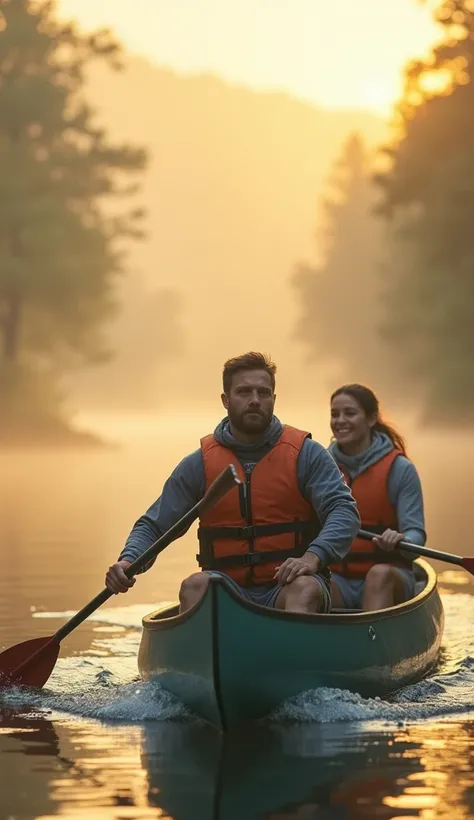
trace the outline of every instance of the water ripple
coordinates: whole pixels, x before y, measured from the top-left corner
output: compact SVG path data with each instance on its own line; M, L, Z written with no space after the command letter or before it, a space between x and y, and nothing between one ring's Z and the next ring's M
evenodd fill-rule
M18 708L26 706L108 721L120 721L132 723L136 721L190 719L190 713L179 701L155 683L144 683L138 678L136 661L142 616L157 606L150 604L107 608L92 617L95 622L117 627L110 634L98 626L95 640L87 654L60 658L46 688L39 692L14 689L2 694L0 702ZM346 721L383 721L400 725L433 718L446 719L474 713L474 642L472 626L474 622L474 597L466 594L447 595L442 596L446 614L446 624L442 656L437 670L428 678L404 689L388 700L377 698L367 699L346 690L321 688L303 693L281 705L269 719L274 722L290 721L328 723ZM59 613L36 612L33 617L68 618L72 613Z

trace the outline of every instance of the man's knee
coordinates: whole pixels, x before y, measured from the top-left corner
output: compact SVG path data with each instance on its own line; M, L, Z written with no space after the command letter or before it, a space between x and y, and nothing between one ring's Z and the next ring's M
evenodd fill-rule
M391 588L395 582L396 576L392 567L388 564L377 564L371 567L366 576L365 585L374 590L379 590Z
M319 601L322 597L322 589L320 583L314 578L307 576L299 576L284 587L288 593L304 602L315 601Z
M209 574L205 572L199 572L193 574L184 580L181 585L179 594L179 598L181 602L191 599L199 599L204 593L209 583Z
M315 579L309 576L300 576L293 581L283 586L276 602L276 607L290 611L302 613L317 613L325 610L325 604L323 590L321 584Z

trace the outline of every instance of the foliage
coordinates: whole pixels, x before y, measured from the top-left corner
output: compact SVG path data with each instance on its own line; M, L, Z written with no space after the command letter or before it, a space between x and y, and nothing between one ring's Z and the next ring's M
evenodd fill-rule
M404 94L397 110L396 129L392 143L386 150L390 163L388 170L376 178L383 196L382 212L391 223L398 244L397 265L393 266L384 330L406 379L422 395L424 420L431 423L472 423L474 419L474 384L472 378L472 362L474 354L474 115L474 2L467 0L447 0L439 5L436 15L443 28L442 40L427 59L412 62L406 69Z
M5 0L2 7L0 48L0 384L2 391L1 413L3 423L13 423L7 408L17 408L30 394L26 386L30 379L37 385L43 383L46 394L53 395L55 382L62 373L84 362L101 361L107 354L101 329L114 308L115 279L124 269L124 240L141 237L142 210L119 204L137 189L127 178L144 170L147 156L141 148L113 144L98 124L84 94L86 69L95 58L104 59L119 68L120 48L107 30L84 36L72 24L62 25L55 21L55 3L29 0Z
M322 204L322 225L318 238L322 259L316 267L304 263L298 267L293 279L300 308L296 336L309 347L311 357L327 370L332 386L349 381L369 382L372 386L381 387L385 382L383 376L386 371L385 351L378 336L378 324L380 320L380 300L383 287L382 264L387 238L385 228L374 217L375 194L372 178L372 157L358 134L349 137L330 177L327 194Z

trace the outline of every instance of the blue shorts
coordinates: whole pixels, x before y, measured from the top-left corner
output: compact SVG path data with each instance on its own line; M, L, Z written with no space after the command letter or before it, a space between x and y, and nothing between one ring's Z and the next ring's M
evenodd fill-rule
M244 599L253 603L270 608L275 608L277 598L284 586L276 584L271 584L247 587L241 585L226 573L217 571L208 571L208 575L222 577L233 590ZM318 573L311 576L321 585L323 596L323 607L321 612L325 613L330 611L331 605L331 594L330 583L324 575Z
M332 572L332 579L337 585L342 596L345 609L359 609L362 607L365 579L361 578L347 578L337 573ZM394 567L402 576L406 601L415 596L415 586L416 580L414 572L410 569L398 567Z

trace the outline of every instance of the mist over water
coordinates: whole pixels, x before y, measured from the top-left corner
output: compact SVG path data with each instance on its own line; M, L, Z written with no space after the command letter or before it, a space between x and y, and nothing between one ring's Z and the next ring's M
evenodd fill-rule
M362 800L367 818L404 816L392 808L382 815L376 813L382 799L369 774L379 765L386 774L384 792L420 817L421 808L407 784L400 794L399 778L418 784L431 799L469 812L468 792L459 789L452 805L453 786L430 785L429 746L435 734L445 757L433 765L442 771L457 765L459 784L464 780L458 749L465 748L466 761L472 753L472 716L474 696L473 588L466 574L439 564L447 625L440 667L428 679L384 702L336 690L310 691L283 705L259 726L254 737L236 741L240 757L212 737L185 707L156 684L143 684L138 677L136 660L142 616L162 602L175 600L181 579L195 570L195 527L182 539L171 546L126 596L115 597L63 642L56 669L41 693L11 691L0 698L0 749L5 782L29 781L30 797L14 797L14 789L0 794L0 803L13 817L82 816L102 820L120 820L124 817L158 818L162 812L176 820L209 820L214 800L220 799L219 820L235 820L244 815L261 820L263 811L295 804L303 812L317 804L330 820L350 817L339 812L337 800L349 790L352 803ZM103 587L105 570L116 558L133 523L159 493L169 472L223 416L217 398L206 413L163 414L144 417L84 416L80 422L119 444L114 448L90 451L25 451L0 455L0 544L4 566L0 579L0 647L32 637L51 634ZM420 434L407 425L402 428L424 484L430 545L467 554L470 550L470 464L474 441L464 437ZM325 406L299 405L284 393L277 412L282 420L308 429L324 444L330 440ZM234 790L235 773L240 772L241 790Z

